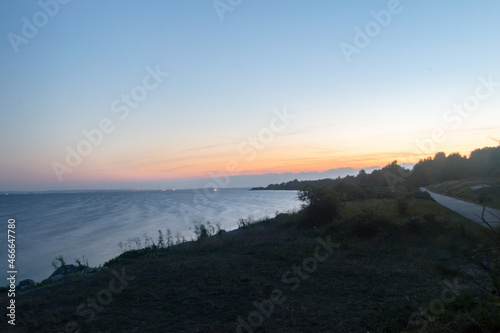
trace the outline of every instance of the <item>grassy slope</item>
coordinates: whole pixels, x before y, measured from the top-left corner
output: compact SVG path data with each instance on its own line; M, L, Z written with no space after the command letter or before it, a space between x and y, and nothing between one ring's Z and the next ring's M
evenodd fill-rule
M18 324L15 329L6 326L4 315L0 322L0 332L62 332L65 324L70 321L79 322L83 332L236 332L238 316L246 319L251 311L255 311L254 301L260 302L269 298L274 289L280 289L286 298L284 303L276 306L271 316L265 319L258 332L334 332L401 331L407 329L408 319L420 306L426 306L441 294L444 280L455 276L450 264L457 250L471 248L473 241L461 235L459 224L464 223L468 235L478 232L480 227L464 220L433 202L416 200L410 203L408 216L422 216L425 212L437 215L451 229L430 229L412 233L405 232L385 233L370 239L358 239L341 225L331 225L310 231L296 227L301 214L285 215L249 226L235 233L173 248L140 258L115 263L112 267L136 278L88 323L76 314L77 306L107 287L113 276L110 268L83 278L79 277L28 291L18 296ZM317 270L304 279L295 291L291 289L293 284L283 282L282 277L284 273L313 255L317 237L329 237L342 245L324 262L318 263ZM400 221L403 230L403 219L397 215L395 201L373 200L349 205L343 212L345 216L370 211ZM470 283L464 282L471 291L476 287ZM5 304L5 295L0 295L0 303Z
M451 181L434 185L428 187L431 191L475 203L480 203L480 196L482 191L484 191L487 198L489 199L488 204L489 207L500 209L500 180L496 179L487 178L485 179L471 179L455 181ZM484 184L490 185L488 188L472 190L472 186L481 185Z

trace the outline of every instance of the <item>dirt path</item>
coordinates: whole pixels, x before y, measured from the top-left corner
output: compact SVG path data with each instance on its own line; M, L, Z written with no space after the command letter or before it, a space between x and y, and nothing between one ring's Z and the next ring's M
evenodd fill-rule
M486 226L481 218L483 207L480 205L464 201L443 195L434 193L430 191L425 188L421 188L422 191L427 191L432 197L435 201L444 206L469 219L475 222ZM484 218L489 224L498 229L500 226L500 210L487 207L484 216Z

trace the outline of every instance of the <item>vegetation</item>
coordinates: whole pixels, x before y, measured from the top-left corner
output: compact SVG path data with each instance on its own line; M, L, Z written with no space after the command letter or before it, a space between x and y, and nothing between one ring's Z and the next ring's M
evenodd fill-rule
M188 332L235 332L244 320L247 326L257 312L262 318L254 330L278 332L377 331L481 332L499 330L498 265L497 239L480 226L464 219L434 202L427 194L419 192L396 192L390 197L373 198L372 192L360 190L339 192L327 187L308 187L298 194L304 205L304 210L261 220L240 219L240 229L225 233L210 224L199 224L195 229L196 238L191 241L174 240L170 232L159 232L156 244L148 237L147 247L129 250L105 264L105 268L87 276L76 275L66 281L56 282L19 294L17 299L18 323L15 328L7 326L3 315L0 330L7 332L36 332L63 331L66 324L73 323L83 332L153 332L157 331ZM118 273L123 271L132 278L123 290L93 308L95 316L91 319L77 310L101 297ZM322 256L328 254L328 258L321 262L314 257L320 243L318 239L329 244L329 249L320 251ZM275 290L282 292L282 303L273 305L272 312L267 302ZM452 283L457 289L446 289ZM434 304L443 305L437 311ZM423 308L427 316L420 315Z
M63 269L66 267L66 263L62 255L56 257L54 261L52 263L53 268L56 270L60 268L64 268Z
M399 165L395 161L381 169L368 174L362 169L357 176L348 176L343 178L308 181L301 181L295 180L279 184L272 184L264 188L253 188L257 190L300 190L309 186L334 188L339 193L351 199L353 195L357 200L385 196L391 197L391 191L408 191L415 190L420 187L452 180L461 180L475 178L499 179L500 175L500 147L487 147L472 151L468 157L453 153L448 156L441 152L432 157L421 160L415 165L411 171ZM498 187L496 187L493 194L498 194Z
M301 190L298 195L299 200L303 201L305 204L303 205L305 217L303 220L305 225L310 227L311 226L321 225L326 223L330 223L339 216L342 207L337 192L330 188L326 187L313 187L309 186Z
M204 241L213 236L217 234L221 235L220 234L221 230L219 223L215 227L208 222L206 227L204 224L199 224L195 225L195 229L196 241L200 242Z
M488 178L473 178L464 180L448 181L427 187L434 192L446 195L468 201L498 209L500 209L500 179Z
M419 162L411 173L394 162L369 174L362 171L355 177L302 182L296 180L266 188L299 190L298 197L304 204L302 210L260 220L240 219L237 230L226 232L210 222L194 226L195 237L190 242L180 235L158 230L157 242L145 234L143 243L138 237L119 243L121 254L90 274L75 274L63 281L38 284L16 296L17 324L14 328L7 325L5 315L0 321L0 332L155 332L159 331L184 332L329 332L338 331L361 332L491 332L500 331L500 237L497 230L478 225L437 204L427 193L419 191L417 187L442 182L432 189L486 205L498 203L499 148L485 148L473 151L468 158L455 154L446 156L442 153ZM113 295L109 290L117 278L120 271L131 279ZM86 260L75 259L80 271L89 271ZM54 263L55 268L67 267L61 255ZM0 289L0 302L7 302L6 288Z

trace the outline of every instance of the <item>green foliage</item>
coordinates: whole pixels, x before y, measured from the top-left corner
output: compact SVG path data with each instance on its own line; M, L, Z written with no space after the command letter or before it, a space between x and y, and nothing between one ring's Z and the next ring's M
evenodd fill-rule
M166 247L169 248L174 245L172 234L170 229L167 229L166 234L167 234L166 241Z
M373 238L379 234L380 229L375 220L367 220L362 218L356 217L351 222L352 225L351 228L352 235L357 238L364 239L369 239Z
M424 213L423 216L423 218L427 224L432 224L436 222L436 215L435 215L431 213Z
M475 177L500 177L500 147L475 149L468 158L457 153L453 153L447 156L441 152L432 157L420 160L411 171L399 165L394 161L381 169L375 170L369 174L362 170L355 176L347 176L343 178L308 181L298 181L297 179L279 184L271 184L264 188L253 188L261 190L304 190L311 186L335 188L340 195L342 199L353 200L375 198L373 189L396 191L403 191L451 180L465 179ZM424 198L425 194L414 193ZM382 197L387 197L384 193Z
M411 234L419 234L423 231L424 227L424 225L422 221L419 217L409 217L406 222L405 226L407 231Z
M434 158L430 157L422 160L414 166L412 174L408 179L409 183L412 187L419 187L451 180L455 180L478 177L496 177L500 176L500 147L486 147L488 148L477 149L471 152L469 157L462 156L456 152L447 156L443 153L437 153Z
M56 259L52 262L52 265L56 271L58 269L61 267L63 267L63 272L61 273L65 274L67 269L66 268L66 263L62 255L57 256L59 257L54 258Z
M372 208L367 208L359 212L352 215L346 216L333 223L333 231L344 235L350 238L359 239L372 239L376 237L394 236L399 234L399 230L398 226L385 216L376 213L376 211Z
M167 247L166 246L164 240L163 234L161 230L158 230L158 235L159 233L158 240L158 244L157 246L161 248Z
M78 258L75 259L75 264L76 262L79 271L81 271L89 267L88 260L89 259L85 259L85 256L82 256L82 260L81 260Z
M215 227L209 222L207 222L207 227L203 224L196 224L195 227L194 231L196 236L196 241L201 242L219 233L221 229L220 230L220 226L218 223Z
M330 178L317 180L299 181L297 179L279 184L271 184L264 188L253 188L253 190L295 190L300 191L312 187L323 187L334 188L343 197L342 200L359 200L376 197L369 195L372 194L379 195L381 190L386 193L388 190L392 191L396 189L404 189L405 185L402 181L404 176L408 175L411 171L400 166L394 161L383 168L372 172L371 174L367 174L364 170L360 171L357 176L347 176L343 178L330 179ZM369 188L369 192L365 191Z
M298 192L298 198L305 203L303 206L306 213L306 218L305 220L308 227L332 222L332 220L338 217L342 208L342 204L340 203L339 196L336 191L331 188L325 187L307 187Z
M425 191L417 190L411 193L410 193L408 197L412 199L420 200L435 201L429 193L430 192Z
M258 221L256 221L251 217L247 217L249 218L243 218L239 219L238 224L238 228L246 228L251 225L256 223Z
M51 263L55 270L60 270L59 274L68 274L69 272L67 265L62 255L59 256ZM78 271L82 271L89 267L88 260L87 258L86 260L84 255L81 260L80 258L75 258L75 263L77 267Z
M401 196L396 199L396 204L397 210L400 215L405 216L408 214L409 202L405 197Z
M339 194L339 196L342 201L348 201L363 200L367 198L368 196L366 192L364 190L357 186L346 182L342 182L334 187L335 191Z

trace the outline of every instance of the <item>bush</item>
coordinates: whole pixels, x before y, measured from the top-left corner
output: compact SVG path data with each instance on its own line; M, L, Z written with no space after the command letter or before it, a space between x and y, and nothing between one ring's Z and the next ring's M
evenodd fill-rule
M254 218L250 217L246 218L243 218L239 219L238 224L238 228L244 228L248 227L253 224L257 223L257 222Z
M335 191L339 194L342 201L347 201L362 200L367 198L367 195L364 190L354 185L346 183L342 183L336 186L335 187Z
M434 201L434 200L429 193L425 191L418 190L410 194L410 198L419 200L423 200Z
M411 217L407 219L406 225L406 229L409 233L414 234L418 234L422 232L424 228L424 226L420 218L416 217Z
M219 233L220 229L220 225L218 223L215 228L210 222L207 222L207 227L203 224L201 224L195 225L195 230L194 230L196 237L197 242L201 242Z
M325 187L307 187L299 191L298 198L305 203L303 206L306 213L306 217L304 223L308 226L312 226L329 223L340 215L341 206L337 192L331 188Z
M409 201L404 197L398 197L396 200L396 205L398 213L402 215L402 216L406 216L408 212L409 205Z
M351 228L352 233L356 238L365 239L369 239L373 238L378 235L379 231L377 224L369 220L366 220L358 216L351 222L352 224Z

